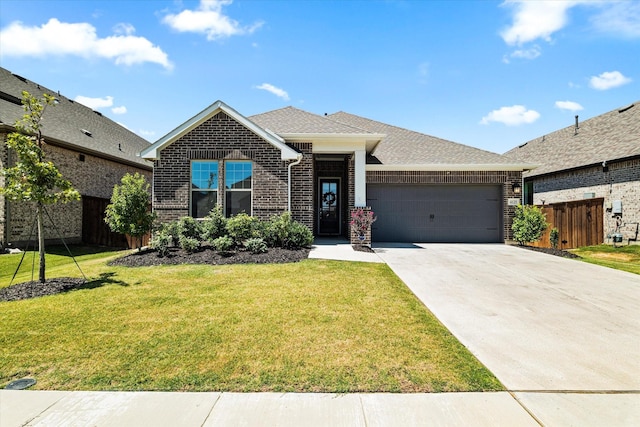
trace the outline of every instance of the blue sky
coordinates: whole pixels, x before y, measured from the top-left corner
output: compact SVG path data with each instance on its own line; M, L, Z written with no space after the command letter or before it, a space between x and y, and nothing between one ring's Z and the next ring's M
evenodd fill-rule
M529 140L572 124L577 113L582 120L640 100L640 2L636 1L354 1L237 0L233 1L57 1L1 0L0 5L0 66L92 107L153 142L218 99L247 116L291 105L318 114L344 111L487 150L502 153Z

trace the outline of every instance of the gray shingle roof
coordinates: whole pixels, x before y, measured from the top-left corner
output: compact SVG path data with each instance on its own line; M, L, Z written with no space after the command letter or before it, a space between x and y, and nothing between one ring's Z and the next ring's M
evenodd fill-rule
M386 134L386 136L375 150L373 158L368 159L368 163L380 163L386 165L426 165L449 164L453 165L488 164L496 165L503 164L514 164L513 160L497 154L432 136L383 123L344 112L337 112L328 116L328 118L337 122L364 129L370 132Z
M274 132L278 134L296 134L300 133L313 134L366 134L370 132L353 126L348 124L344 124L316 114L311 113L292 107L286 107L280 109L252 116L249 119L263 128Z
M532 140L505 153L506 156L522 161L527 161L540 164L539 168L525 174L529 177L596 164L617 159L621 159L640 155L640 101L634 103L581 122L576 133L575 124Z
M44 92L53 95L60 101L57 105L47 107L42 120L42 132L46 139L87 154L92 154L151 170L151 164L137 155L149 146L149 142L108 118L79 103L73 101L33 82L13 75L10 71L0 67L0 115L0 125L13 126L17 120L23 116L24 111L20 102L24 90L37 97L41 98ZM83 129L90 132L91 136L84 134Z

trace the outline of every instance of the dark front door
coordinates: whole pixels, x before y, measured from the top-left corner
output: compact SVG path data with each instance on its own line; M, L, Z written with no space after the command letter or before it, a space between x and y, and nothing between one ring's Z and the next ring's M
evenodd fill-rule
M319 178L319 204L320 208L319 215L319 226L318 233L322 235L335 235L340 234L340 180L335 178Z

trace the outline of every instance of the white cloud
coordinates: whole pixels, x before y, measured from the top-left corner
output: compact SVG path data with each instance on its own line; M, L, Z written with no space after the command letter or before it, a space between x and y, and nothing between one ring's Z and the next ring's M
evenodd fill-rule
M34 57L61 56L72 55L87 58L98 57L112 60L118 65L132 65L148 62L160 64L167 69L172 69L173 65L169 60L167 54L144 37L134 36L134 27L129 24L119 24L115 29L115 35L104 38L99 38L96 33L96 28L88 23L65 23L53 18L39 27L27 27L17 20L0 31L0 51L3 56Z
M508 0L502 4L513 8L514 12L512 25L500 33L501 36L506 43L510 45L519 45L539 39L550 41L553 33L563 28L568 23L567 11L572 7L580 3L576 1L534 1Z
M488 124L491 122L495 122L502 123L508 126L515 126L523 124L527 124L535 122L541 115L535 110L527 110L525 106L521 105L515 105L508 107L502 107L498 110L494 110L482 118L480 122L482 124Z
M430 66L429 62L423 62L418 65L419 84L426 84L428 81Z
M149 140L149 138L154 137L156 133L155 131L152 131L140 129L137 133L144 138Z
M510 58L522 59L529 60L533 60L541 55L541 51L540 46L534 45L533 47L526 49L518 49L509 54L503 57L503 63L510 64Z
M84 105L94 110L101 108L107 107L111 107L113 104L113 96L107 96L103 98L95 98L87 97L79 95L74 98L74 102L75 101Z
M560 109L572 111L578 111L583 110L583 107L578 103L571 101L556 101L555 103L555 107Z
M600 13L592 17L591 21L594 27L599 31L605 33L611 33L620 35L624 37L635 38L640 37L640 3L632 1L620 1L618 2L610 2L603 4L604 8Z
M609 72L604 72L597 76L592 76L589 81L589 85L593 88L597 90L606 90L620 86L631 82L633 79L628 78L618 71L613 71Z
M273 94L281 98L286 101L290 100L288 93L284 90L268 83L264 83L258 86L255 86L256 89L264 90Z
M127 110L126 106L118 106L120 107L115 107L111 109L112 113L115 114L121 115L122 114L126 114Z
M205 34L208 40L217 40L235 35L250 34L262 26L263 22L257 22L250 26L242 26L235 20L226 15L222 11L222 7L231 4L233 0L201 0L199 6L194 10L187 9L177 14L169 14L164 17L162 21L174 29L180 32L191 32Z

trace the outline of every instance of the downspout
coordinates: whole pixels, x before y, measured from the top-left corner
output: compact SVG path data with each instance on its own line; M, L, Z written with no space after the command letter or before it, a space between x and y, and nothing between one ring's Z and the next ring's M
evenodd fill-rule
M303 154L298 154L297 157L296 161L293 162L288 165L288 212L291 213L291 198L292 188L291 173L292 167L299 164L303 159Z

